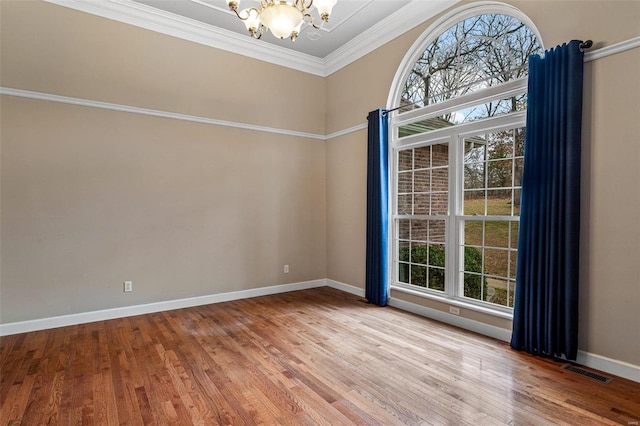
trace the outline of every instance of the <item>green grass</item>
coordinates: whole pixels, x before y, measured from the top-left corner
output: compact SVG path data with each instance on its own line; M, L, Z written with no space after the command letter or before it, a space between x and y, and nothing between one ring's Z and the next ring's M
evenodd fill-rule
M508 198L487 199L487 212L494 215L511 215L511 200ZM464 204L464 215L485 215L484 206L484 199L465 199ZM519 213L519 212L517 207L515 213Z
M510 247L509 234L510 227L510 222L486 221L485 225L484 246L489 247L506 248ZM465 245L479 246L483 245L483 221L467 221L465 224ZM508 258L501 256L485 256L484 261L484 270L493 274L506 277L508 276ZM510 199L487 199L487 210L495 214L502 215L511 215L511 204ZM465 202L465 215L484 215L484 199L467 199ZM512 232L514 232L512 246L515 250L516 241L515 226L511 225L513 227Z
M495 296L493 299L493 303L499 304L504 306L513 307L514 305L514 294L512 290L509 294L509 299L507 305L507 289L495 288Z

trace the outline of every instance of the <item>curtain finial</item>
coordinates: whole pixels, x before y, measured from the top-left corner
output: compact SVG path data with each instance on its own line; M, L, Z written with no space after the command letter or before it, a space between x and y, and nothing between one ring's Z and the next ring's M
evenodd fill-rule
M593 45L593 41L591 40L587 40L582 42L581 42L579 46L581 51L583 51L583 52L587 49L591 48Z

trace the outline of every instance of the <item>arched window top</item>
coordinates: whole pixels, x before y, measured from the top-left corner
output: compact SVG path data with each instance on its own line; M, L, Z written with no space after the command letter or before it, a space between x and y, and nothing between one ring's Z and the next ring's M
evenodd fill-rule
M526 76L528 72L528 56L543 53L543 47L534 29L511 13L501 13L499 8L489 9L490 13L479 12L477 7L454 16L438 26L436 30L428 31L426 49L422 43L410 53L410 62L405 62L405 68L401 75L396 75L396 93L393 107L405 106L404 111L434 104L466 95L470 93Z

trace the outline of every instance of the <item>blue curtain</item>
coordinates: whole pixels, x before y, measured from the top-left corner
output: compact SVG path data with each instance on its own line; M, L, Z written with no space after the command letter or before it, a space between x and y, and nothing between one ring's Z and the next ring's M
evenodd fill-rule
M385 110L378 109L369 113L368 118L368 144L367 167L367 229L366 252L366 276L365 297L371 303L383 306L387 305L388 285L388 150L388 116Z
M580 197L581 134L583 79L583 54L579 41L573 41L545 52L544 57L532 56L529 60L529 71L524 169L523 175L513 328L511 347L540 356L575 360L577 356L579 263Z

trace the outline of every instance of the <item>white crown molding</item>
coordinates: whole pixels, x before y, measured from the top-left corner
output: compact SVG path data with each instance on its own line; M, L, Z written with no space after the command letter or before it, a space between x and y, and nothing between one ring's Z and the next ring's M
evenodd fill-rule
M402 8L360 34L349 42L325 57L326 68L324 74L329 75L348 65L410 30L460 1L461 0L433 0L429 1L419 0L413 0L410 4Z
M183 39L278 65L315 75L325 77L348 65L455 4L461 0L414 0L409 4L375 25L324 58L320 58L270 44L257 41L252 38L129 0L44 0L44 1ZM585 61L590 61L635 48L640 47L640 36L632 39L601 48L585 54ZM438 24L463 10L474 10L481 7L510 7L493 1L485 1L471 4L440 18ZM421 37L416 43L424 42Z
M326 286L326 279L308 281L264 287L203 296L194 297L123 307L44 318L26 321L0 324L0 336L22 333L106 320L178 309L224 302L243 299Z
M230 31L128 0L44 0L44 1L139 27L223 50L319 76L325 77L325 61L316 57L256 40Z
M132 106L58 95L4 87L0 87L0 94L67 104L111 110L152 116L200 123L219 126L238 128L245 130L279 134L289 136L320 140L325 140L328 138L324 135L316 134L249 124L215 119L207 117L189 115L173 112L143 108Z
M409 4L367 30L341 48L324 58L317 57L255 40L246 36L129 0L43 0L47 2L169 35L201 44L319 76L325 77L367 54L461 0L436 0L430 1L414 0Z

